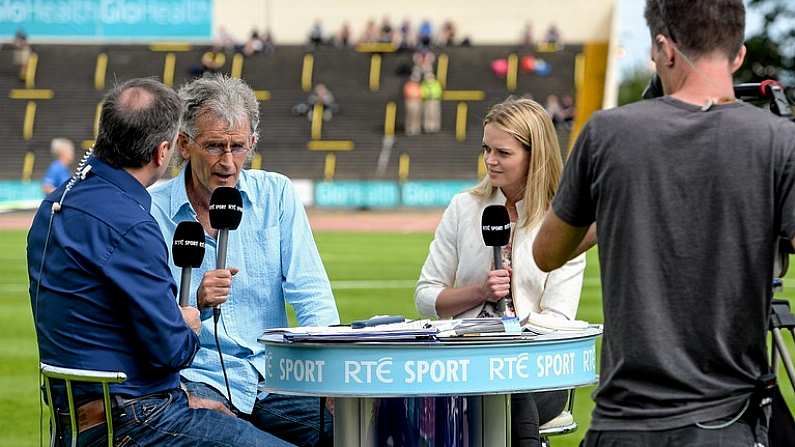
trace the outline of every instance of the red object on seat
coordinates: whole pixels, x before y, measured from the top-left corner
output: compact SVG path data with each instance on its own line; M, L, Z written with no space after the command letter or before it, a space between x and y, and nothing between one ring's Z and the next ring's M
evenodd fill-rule
M506 77L508 70L508 64L507 59L497 59L491 62L491 68L494 74L498 77L502 78Z
M534 56L530 55L521 57L520 67L523 73L528 73L534 71L536 62Z

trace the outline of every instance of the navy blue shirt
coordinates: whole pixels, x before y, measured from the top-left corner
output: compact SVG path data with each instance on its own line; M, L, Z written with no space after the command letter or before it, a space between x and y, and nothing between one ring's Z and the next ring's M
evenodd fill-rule
M78 182L65 198L61 211L54 216L46 256L44 272L40 278L39 271L53 203L61 198L65 186L61 186L44 200L35 217L29 233L27 250L31 300L37 323L37 332L41 361L63 367L126 372L127 382L111 386L111 393L135 397L179 387L179 370L189 365L199 346L198 338L185 324L175 300L176 288L168 263L168 251L158 225L150 213L151 198L143 185L128 173L93 158L88 162L92 167L86 179ZM84 387L78 391L84 401L98 391L99 387ZM36 300L36 288L41 280L41 286Z

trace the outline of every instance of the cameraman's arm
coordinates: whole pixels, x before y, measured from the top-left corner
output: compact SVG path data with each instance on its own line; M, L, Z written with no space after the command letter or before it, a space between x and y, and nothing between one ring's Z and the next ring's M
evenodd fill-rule
M564 222L551 208L547 213L533 245L533 257L538 267L543 271L548 272L561 266L569 260L592 246L595 239L595 223L587 227L576 227ZM587 235L592 232L594 238L590 242Z
M571 255L570 260L578 256L591 248L597 244L597 224L593 223L588 229L585 235L573 254Z

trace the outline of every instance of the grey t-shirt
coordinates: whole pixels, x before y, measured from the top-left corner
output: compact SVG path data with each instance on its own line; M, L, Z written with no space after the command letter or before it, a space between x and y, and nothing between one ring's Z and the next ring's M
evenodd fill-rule
M766 364L765 341L776 237L782 232L790 239L795 235L795 124L749 105L736 103L714 106L707 111L666 96L595 114L583 130L568 161L552 209L568 224L582 227L597 221L605 324L599 385L596 391L592 427L597 430L663 430L724 417L740 409Z

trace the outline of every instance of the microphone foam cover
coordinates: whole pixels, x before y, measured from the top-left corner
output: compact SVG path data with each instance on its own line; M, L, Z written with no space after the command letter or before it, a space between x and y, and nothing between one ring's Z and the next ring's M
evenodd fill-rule
M508 245L510 238L510 233L511 229L510 222L510 218L506 207L502 205L489 205L483 211L481 225L483 239L486 246L503 246Z
M242 198L240 193L236 188L230 187L217 187L212 193L209 205L209 214L211 227L215 229L221 229L236 230L241 221L243 208L242 205Z
M200 223L195 221L183 221L178 224L174 234L172 246L172 254L175 265L183 268L188 267L197 268L201 266L205 251L205 238L204 231Z

